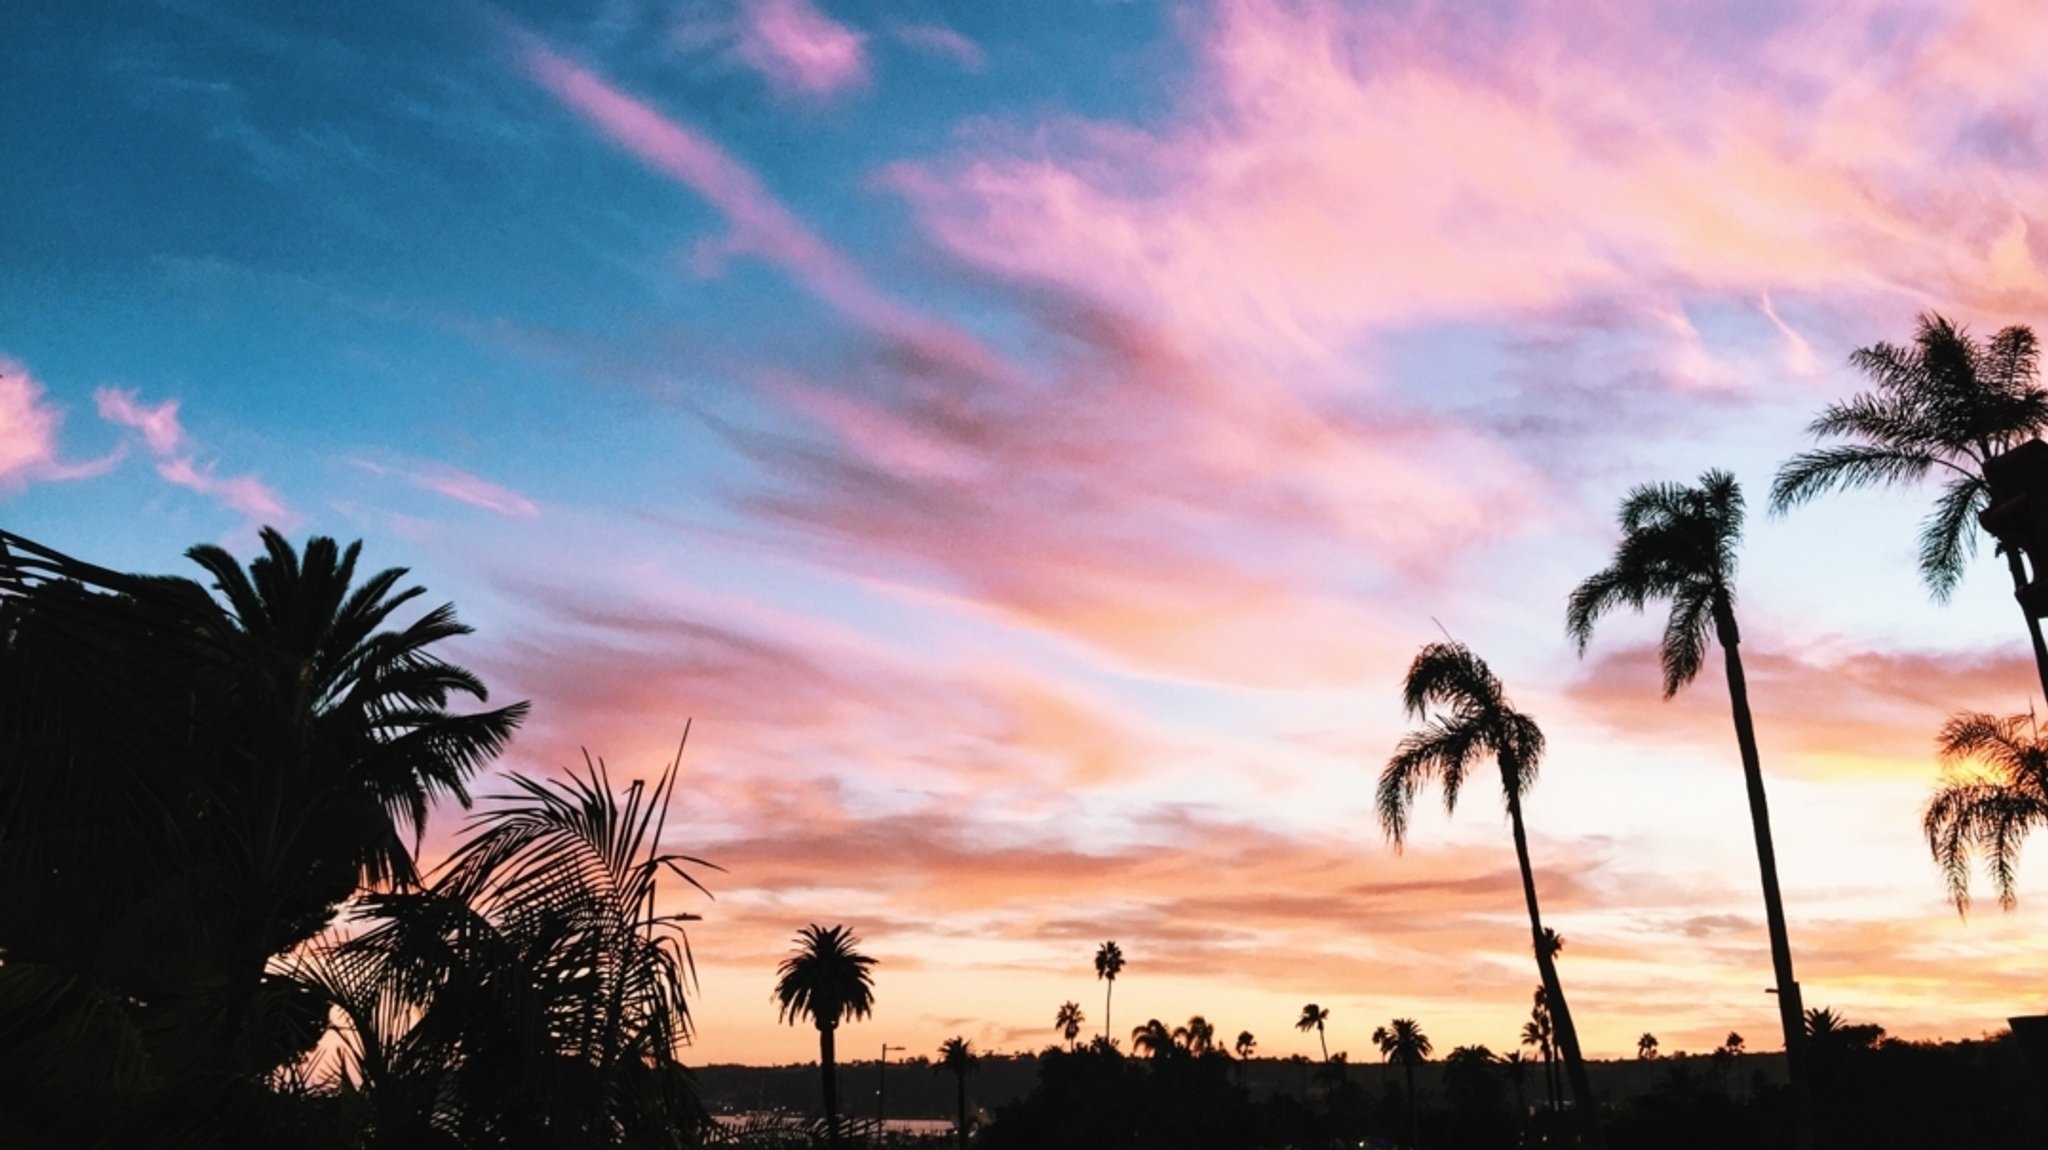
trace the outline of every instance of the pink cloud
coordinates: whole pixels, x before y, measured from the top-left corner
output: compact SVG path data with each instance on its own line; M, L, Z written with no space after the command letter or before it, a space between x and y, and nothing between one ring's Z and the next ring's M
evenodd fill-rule
M862 36L829 18L808 0L744 0L737 55L761 74L778 93L811 96L827 96L864 84L868 74Z
M0 355L0 491L6 491L34 481L59 481L92 477L106 472L120 459L119 449L97 460L69 464L59 457L58 436L64 412L46 400L45 390L21 363Z
M353 461L357 467L378 475L394 475L415 487L512 518L536 518L540 513L539 506L519 492L442 463L428 463L417 466L394 468L366 460L358 459Z
M2048 299L2048 276L2025 235L2040 235L2048 174L1969 154L1959 142L2048 95L2037 70L2010 66L2010 33L1986 7L1938 20L1892 69L1832 10L1763 44L1689 53L1644 6L1536 4L1494 29L1483 16L1391 16L1376 8L1321 3L1283 6L1230 0L1196 30L1200 71L1174 116L1157 128L1077 121L978 136L944 160L898 167L891 176L941 243L977 266L1028 282L1058 284L1146 316L1214 347L1311 358L1338 352L1372 332L1417 321L1551 310L1590 295L1668 291L1925 293L1970 306L2036 313Z
M154 406L143 404L135 391L102 386L94 392L97 409L103 419L139 432L147 449L158 459L157 472L165 481L213 498L255 522L281 526L289 525L294 517L274 491L252 475L220 477L213 462L199 462L196 450L179 420L179 402L172 398Z
M981 72L987 64L987 54L976 43L952 29L941 24L897 23L889 27L890 35L900 42L921 51L950 58L963 69L970 72Z

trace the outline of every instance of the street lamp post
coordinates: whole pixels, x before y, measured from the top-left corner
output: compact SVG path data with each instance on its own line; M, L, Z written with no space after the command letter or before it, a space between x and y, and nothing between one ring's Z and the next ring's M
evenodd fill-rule
M881 1048L881 1055L878 1066L877 1111L877 1126L876 1135L878 1140L883 1137L883 1130L886 1114L885 1108L886 1068L887 1054L892 1051L901 1052L907 1048L900 1046L894 1046L884 1043Z

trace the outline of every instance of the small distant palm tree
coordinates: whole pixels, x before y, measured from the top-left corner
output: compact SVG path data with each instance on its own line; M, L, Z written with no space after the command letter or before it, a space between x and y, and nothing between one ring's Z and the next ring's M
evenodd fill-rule
M1241 1060L1247 1060L1251 1058L1255 1050L1257 1040L1249 1030L1240 1032L1235 1041L1234 1048L1237 1057Z
M967 1076L979 1070L979 1060L969 1041L957 1036L944 1041L939 1051L940 1058L934 1067L934 1073L952 1073L956 1079L956 1133L958 1144L964 1150L968 1140L968 1113L966 1087Z
M1313 1029L1317 1033L1324 1061L1328 1061L1329 1057L1325 1035L1325 1024L1331 1012L1311 1002L1305 1005L1297 1022L1297 1029L1305 1032Z
M1507 1077L1515 1092L1517 1120L1518 1127L1529 1116L1525 1087L1528 1060L1520 1050L1515 1050L1499 1057L1499 1062L1505 1069Z
M1085 1019L1079 1004L1071 1000L1063 1003L1056 1013L1055 1026L1069 1044L1070 1052L1074 1047Z
M1638 1058L1646 1060L1657 1058L1659 1043L1654 1034L1646 1032L1638 1037L1637 1046Z
M1104 1036L1106 1041L1111 1033L1111 1004L1114 982L1125 965L1125 958L1117 943L1113 940L1102 943L1095 955L1094 963L1098 978L1106 982L1105 1003Z
M1979 712L1953 716L1940 733L1939 748L1949 771L1926 810L1923 826L1933 858L1942 870L1959 914L1968 910L1970 866L1980 855L1995 884L2001 906L2009 911L2016 903L2015 884L2018 853L2029 830L2048 825L2048 747L2032 714L2000 718ZM1965 772L1966 764L1976 764L1977 770Z
M1922 315L1911 347L1879 343L1852 353L1851 362L1876 384L1875 389L1826 407L1807 429L1816 437L1847 441L1797 455L1781 467L1772 485L1772 511L1780 513L1834 489L1911 484L1936 474L1944 479L1943 492L1919 534L1919 565L1923 579L1938 603L1948 600L1976 549L1975 517L1991 503L1983 469L1989 459L2048 431L2048 394L2037 385L2039 353L2035 335L2027 326L2009 326L1982 343L1944 316ZM2038 621L2028 614L2027 621L2039 671L2048 691L2048 650ZM2003 548L2016 592L2029 581L2019 552Z
M1468 773L1485 755L1495 759L1517 856L1534 955L1554 1020L1556 1041L1579 1106L1576 1115L1583 1141L1594 1150L1604 1147L1604 1137L1555 960L1564 940L1542 922L1522 811L1522 797L1533 784L1544 748L1544 736L1534 719L1510 705L1501 683L1484 661L1459 642L1447 641L1428 644L1416 656L1403 683L1403 706L1422 726L1402 738L1380 776L1376 801L1380 823L1397 850L1403 845L1409 813L1423 786L1433 780L1441 782L1446 810L1454 810Z
M1378 1032L1382 1056L1403 1065L1406 1088L1406 1107L1409 1118L1411 1147L1419 1146L1419 1125L1414 1083L1414 1068L1427 1060L1432 1051L1431 1042L1415 1020L1397 1017L1387 1029Z
M1191 1016L1187 1024L1174 1029L1173 1038L1177 1046L1198 1057L1208 1054L1215 1048L1215 1027L1201 1015Z
M824 1111L831 1143L836 1146L839 1140L835 1051L836 1030L842 1021L870 1017L873 1004L872 958L856 950L859 939L841 924L825 929L813 923L800 931L795 940L797 949L781 962L775 992L781 1020L793 1023L808 1017L815 1025L819 1034Z
M1174 1054L1178 1049L1172 1031L1159 1019L1152 1019L1131 1031L1133 1054L1142 1054L1155 1059Z
M1522 1045L1536 1047L1544 1060L1546 1104L1553 1113L1561 1108L1561 1093L1555 1061L1555 1037L1544 989L1539 986L1535 991L1530 1019L1523 1026L1521 1040Z
M1744 1052L1745 1040L1739 1032L1730 1031L1720 1049L1726 1052L1728 1059L1728 1064L1731 1071L1739 1071L1741 1058ZM1740 1078L1737 1073L1736 1080L1739 1088Z
M1623 536L1611 565L1585 580L1570 594L1566 629L1583 656L1597 619L1617 607L1627 605L1640 613L1653 598L1672 600L1661 649L1664 696L1668 699L1699 674L1711 640L1721 644L1732 713L1745 780L1760 872L1792 1094L1795 1144L1800 1150L1813 1146L1814 1130L1811 1090L1800 1024L1801 1005L1787 934L1764 784L1739 647L1734 580L1745 505L1733 475L1712 469L1702 475L1698 487L1655 483L1634 488L1619 510Z

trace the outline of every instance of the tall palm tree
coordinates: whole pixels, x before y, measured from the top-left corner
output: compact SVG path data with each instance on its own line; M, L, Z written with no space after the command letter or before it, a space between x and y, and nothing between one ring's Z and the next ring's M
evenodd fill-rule
M1105 1000L1104 1037L1106 1041L1112 1032L1110 1028L1111 1000L1115 980L1125 966L1125 958L1117 943L1112 940L1101 944L1094 957L1094 964L1098 979L1106 981Z
M2048 825L2048 740L2044 740L2033 714L2001 718L1980 712L1952 716L1939 735L1940 754L1949 770L1925 812L1923 826L1933 858L1941 868L1959 914L1968 910L1970 866L1979 855L1993 880L2002 908L2011 909L2016 903L2015 882L2019 850L2029 830Z
M1409 1118L1411 1147L1419 1147L1419 1126L1414 1084L1414 1068L1426 1060L1432 1052L1432 1044L1414 1019L1396 1018L1380 1035L1378 1040L1383 1057L1403 1064L1406 1087L1406 1107Z
M1313 1030L1317 1033L1324 1061L1328 1062L1329 1058L1325 1036L1325 1024L1331 1012L1311 1002L1305 1005L1297 1022L1297 1029L1304 1032Z
M1855 351L1850 360L1876 387L1825 408L1807 428L1815 437L1847 441L1799 454L1781 466L1772 487L1772 510L1779 513L1834 489L1916 483L1934 474L1943 478L1943 491L1921 529L1918 560L1923 578L1938 603L1949 599L1977 545L1973 519L1991 504L1984 466L1991 458L2048 429L2048 393L2037 385L2039 353L2035 334L2025 326L2009 326L1982 343L1947 318L1931 313L1921 316L1911 347L1880 343ZM2044 692L2048 692L2048 651L2038 619L2025 613ZM2003 548L2016 593L2029 582L2019 551ZM2027 556L2038 567L2046 557Z
M1762 772L1739 647L1740 639L1735 612L1736 549L1742 532L1744 507L1741 491L1730 473L1710 469L1695 487L1667 483L1638 486L1624 499L1619 516L1623 535L1612 564L1581 583L1569 596L1566 629L1583 657L1597 619L1623 604L1641 612L1651 600L1667 598L1673 603L1660 648L1665 699L1698 676L1711 639L1721 645L1733 719L1744 773L1761 878L1793 1102L1795 1145L1801 1150L1813 1146L1814 1128L1810 1080L1804 1051L1799 986L1794 976Z
M779 1019L793 1024L803 1018L811 1019L819 1033L823 1102L829 1137L835 1146L839 1141L834 1034L842 1021L869 1017L873 1003L872 958L855 949L859 941L843 924L824 929L812 923L795 936L796 949L781 962L774 994L779 1004Z
M1595 1150L1605 1144L1575 1030L1554 960L1563 940L1542 923L1522 810L1522 798L1535 779L1545 740L1535 720L1511 706L1497 677L1479 657L1458 641L1427 644L1411 663L1402 688L1406 712L1423 725L1403 737L1381 774L1376 795L1380 823L1398 851L1404 844L1410 811L1423 786L1434 779L1442 785L1446 810L1454 810L1468 772L1486 755L1495 760L1514 843L1529 922L1532 949L1555 1024L1556 1037L1577 1104L1582 1137Z
M1079 1004L1070 1000L1061 1005L1056 1013L1055 1023L1056 1031L1060 1033L1069 1044L1070 1051L1073 1049L1085 1019Z
M934 1067L934 1073L952 1073L956 1079L956 1134L958 1145L964 1149L968 1139L968 1115L966 1081L969 1075L978 1071L979 1061L969 1041L957 1036L945 1041L939 1049L940 1058Z

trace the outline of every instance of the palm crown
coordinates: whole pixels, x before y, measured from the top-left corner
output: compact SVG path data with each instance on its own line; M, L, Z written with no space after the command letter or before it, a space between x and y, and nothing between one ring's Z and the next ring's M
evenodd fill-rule
M1849 441L1799 454L1781 466L1772 487L1772 509L1781 512L1834 489L1914 483L1936 472L1944 476L1942 494L1921 528L1918 566L1936 600L1949 598L1977 544L1970 520L1989 503L1981 468L1988 458L2048 429L2048 393L2037 387L2038 344L2030 328L2009 326L1982 344L1945 317L1923 315L1911 347L1880 343L1854 352L1850 361L1875 383L1875 389L1828 406L1807 428L1815 436Z
M1952 769L1974 762L1986 768L1974 774L1951 773L1931 800L1923 822L1929 846L1946 879L1950 894L1959 911L1967 910L1972 857L1980 855L1997 889L2001 906L2009 909L2015 904L2015 870L2020 846L2029 829L2048 824L2048 740L2043 740L2032 714L2000 718L1980 712L1953 716L1939 736L1940 753Z
M1640 612L1654 599L1670 598L1672 605L1661 647L1664 695L1669 698L1698 675L1713 628L1726 645L1736 640L1733 610L1736 554L1744 519L1744 500L1732 474L1714 469L1703 474L1697 487L1668 483L1642 485L1632 490L1621 507L1622 540L1611 565L1586 579L1570 594L1566 630L1583 655L1598 617L1624 604Z
M1403 701L1408 714L1426 722L1403 738L1379 778L1377 806L1381 826L1397 848L1404 842L1408 813L1423 785L1432 779L1441 781L1447 810L1454 810L1468 769L1479 756L1492 753L1500 766L1504 791L1518 798L1534 778L1545 740L1536 722L1507 703L1501 684L1484 662L1462 644L1453 641L1429 644L1417 655L1404 682ZM1433 718L1427 715L1432 703L1445 710Z
M795 940L798 949L781 961L775 991L781 1020L792 1022L809 1017L820 1031L834 1029L844 1020L869 1017L873 1004L872 958L857 951L858 938L842 924L825 929L813 923L800 931Z

